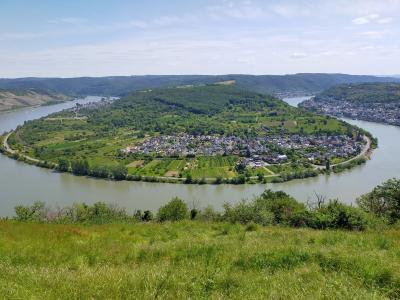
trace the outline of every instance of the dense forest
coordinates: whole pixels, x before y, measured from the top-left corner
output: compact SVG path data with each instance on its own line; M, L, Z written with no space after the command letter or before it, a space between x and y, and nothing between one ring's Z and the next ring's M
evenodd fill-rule
M109 95L114 96L118 96L125 95L132 91L138 90L171 87L182 85L201 84L207 84L230 80L236 81L237 85L243 88L260 93L274 94L279 96L294 95L315 94L335 85L347 83L374 82L390 82L395 81L400 82L400 78L379 77L369 76L338 74L306 74L280 75L262 75L258 76L250 75L219 75L215 76L207 75L169 75L159 76L155 75L147 76L125 76L103 77L57 78L29 78L7 79L0 79L0 88L15 89L23 89L34 88L55 91L74 96L97 95L105 96Z
M364 103L379 103L400 102L400 83L361 83L359 84L345 84L332 87L323 92L316 97L316 101L332 100Z

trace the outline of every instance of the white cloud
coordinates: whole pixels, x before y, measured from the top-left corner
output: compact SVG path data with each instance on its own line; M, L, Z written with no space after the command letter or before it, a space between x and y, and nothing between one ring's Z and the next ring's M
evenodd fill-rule
M393 18L389 17L385 18L384 18L377 20L378 25L379 24L388 24L392 22L393 20Z
M302 17L309 16L310 14L310 10L303 4L304 5L286 4L282 4L272 5L269 8L273 13L279 16L286 18L298 17Z
M256 5L250 1L241 1L237 2L231 1L225 1L220 5L215 5L207 7L208 12L210 17L215 20L219 20L227 18L247 20L252 20L262 18L266 16L265 10L260 6Z
M382 39L387 32L385 31L366 31L359 33L363 36L374 39Z
M364 17L358 17L360 18L356 18L352 20L353 24L360 25L362 25L370 23L370 20L368 18Z
M70 17L63 17L65 18L61 18L48 21L49 23L56 24L66 24L70 25L77 24L81 24L87 21L85 20L80 18Z
M300 52L295 52L291 54L290 57L290 58L295 59L302 59L307 57L307 54Z

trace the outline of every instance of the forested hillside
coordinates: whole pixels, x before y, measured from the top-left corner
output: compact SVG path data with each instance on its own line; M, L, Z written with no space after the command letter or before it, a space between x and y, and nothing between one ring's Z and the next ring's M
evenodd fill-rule
M292 75L262 75L258 76L250 75L217 75L219 76L199 75L129 76L99 77L61 78L29 78L7 79L0 79L0 88L15 89L22 89L35 88L39 89L57 91L65 94L77 96L90 95L106 95L118 96L125 95L132 91L153 88L162 88L183 85L216 83L222 81L235 80L237 85L243 88L257 92L273 94L280 96L294 95L315 94L335 85L345 83L374 82L381 82L400 81L400 79L392 78L338 74L294 74Z
M371 103L372 102L377 103L400 102L400 83L363 83L361 84L345 84L336 86L329 89L323 92L315 98L318 100L333 100L366 103L366 102Z

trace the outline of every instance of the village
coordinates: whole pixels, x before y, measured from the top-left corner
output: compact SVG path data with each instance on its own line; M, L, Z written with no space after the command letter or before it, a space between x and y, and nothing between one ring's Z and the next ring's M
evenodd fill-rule
M328 115L339 117L344 117L380 123L384 123L392 125L400 126L400 103L389 102L389 103L372 102L364 103L358 103L347 101L340 101L332 99L323 101L319 101L312 99L304 102L299 105L304 108Z
M311 135L307 136L295 135L290 135L243 138L235 136L226 136L202 135L196 136L185 134L178 135L163 135L147 138L144 142L139 145L129 146L121 150L125 154L133 153L137 154L150 155L154 154L163 157L183 157L229 155L234 155L242 157L241 163L247 166L253 168L266 166L272 164L287 163L292 149L299 156L312 163L324 163L327 159L338 158L346 158L355 156L360 153L363 144L362 139L356 139L343 135L330 136L326 135Z

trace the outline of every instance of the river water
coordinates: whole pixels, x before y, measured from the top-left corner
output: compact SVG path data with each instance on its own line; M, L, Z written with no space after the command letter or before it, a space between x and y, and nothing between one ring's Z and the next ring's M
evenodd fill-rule
M314 201L316 193L348 203L354 202L356 198L386 180L400 175L400 128L391 126L362 121L345 120L369 131L379 139L379 148L373 152L371 159L366 164L340 174L334 174L276 184L234 185L192 185L134 182L117 182L74 176L70 174L61 174L53 171L32 166L11 159L0 154L0 216L12 216L14 207L19 204L30 204L38 200L43 201L53 207L62 207L77 202L92 203L98 201L113 203L130 211L137 209L149 209L154 210L175 196L181 197L191 205L194 204L200 207L211 205L218 210L225 202L236 202L246 198L250 198L261 193L267 188L275 190L282 190L302 201ZM76 102L68 102L62 104L33 108L29 108L0 114L0 132L12 129L21 124L26 120L35 119L71 106ZM294 107L306 97L283 99ZM93 101L98 101L100 97L90 97L77 101L81 103Z

